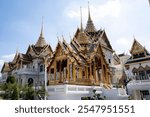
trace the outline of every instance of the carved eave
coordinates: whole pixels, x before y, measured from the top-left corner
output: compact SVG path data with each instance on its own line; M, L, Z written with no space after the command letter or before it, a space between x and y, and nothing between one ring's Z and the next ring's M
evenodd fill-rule
M11 70L11 65L13 65L9 62L10 63L4 62L3 66L1 70L1 73L8 72L12 71Z
M114 50L113 50L109 40L106 34L105 30L103 30L102 34L100 36L100 41L104 41L106 44L107 45L102 44L103 47L107 48L111 51L114 52Z
M19 52L16 62L17 63L21 62L19 61L30 63L28 62L32 62L32 57L29 55L24 54L20 53Z
M79 65L86 62L85 61L85 60L83 56L85 56L81 54L83 53L78 53L78 54L74 52L76 51L73 51L73 49L69 44L68 45L64 39L62 43L63 48L67 53L67 58L69 58L71 62L74 62Z
M74 47L72 47L75 52L78 53L82 51L82 47L81 46L75 37L74 37L70 44L72 46Z
M47 52L46 56L48 53L52 54L53 52L51 47L49 46L51 45L47 45L43 47L37 47L33 45L29 47L26 53L27 54L32 56L33 57L38 57L42 55L43 53Z
M33 55L30 53L35 53L33 50L32 46L30 44L26 52L27 55Z
M69 52L73 52L73 50L69 44L63 39L62 43L63 45L63 49L65 49Z
M107 61L106 61L104 52L103 52L101 43L99 41L97 48L96 47L96 52L95 53L100 55L104 62L107 66L107 68L109 68L108 65Z

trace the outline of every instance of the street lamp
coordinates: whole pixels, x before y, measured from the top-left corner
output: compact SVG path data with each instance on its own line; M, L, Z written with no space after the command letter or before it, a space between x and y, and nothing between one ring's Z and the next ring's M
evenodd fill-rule
M44 100L46 100L46 96L47 86L47 66L46 61L46 57L44 57L45 67L45 78L44 76L45 80L44 84L45 88L45 93Z
M49 54L47 54L44 58L45 69L43 70L45 70L44 77L45 83L44 81L45 93L44 100L46 100L47 95L46 97L47 87L47 63L49 56Z
M128 93L128 87L127 86L130 81L133 80L133 75L131 71L127 70L126 71L126 75L127 77L124 82L125 84L127 95Z

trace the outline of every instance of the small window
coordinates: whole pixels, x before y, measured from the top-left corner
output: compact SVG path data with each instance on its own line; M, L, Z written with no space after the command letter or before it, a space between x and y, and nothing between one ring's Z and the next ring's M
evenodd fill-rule
M140 92L144 95L149 95L149 91L147 90L143 90Z
M108 59L108 60L111 65L111 59Z
M28 85L33 85L33 78L29 78L28 81ZM22 82L22 81L21 80L21 82Z
M40 72L43 72L44 70L44 65L40 65Z

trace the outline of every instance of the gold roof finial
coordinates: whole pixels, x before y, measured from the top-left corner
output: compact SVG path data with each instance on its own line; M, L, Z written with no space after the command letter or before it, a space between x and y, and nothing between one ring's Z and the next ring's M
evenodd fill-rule
M83 28L82 21L82 7L80 5L80 13L81 17L80 15L81 19L81 26L80 29L81 27L81 32L83 32Z
M18 46L16 50L16 55L18 55L19 51L18 50Z
M134 40L136 40L134 33L133 36Z
M42 21L41 32L38 40L35 45L37 47L42 47L46 45L47 45L47 44L43 35L43 15L42 17Z
M91 20L90 9L89 0L88 3L88 20Z
M42 17L42 21L41 32L40 36L43 37L43 15Z

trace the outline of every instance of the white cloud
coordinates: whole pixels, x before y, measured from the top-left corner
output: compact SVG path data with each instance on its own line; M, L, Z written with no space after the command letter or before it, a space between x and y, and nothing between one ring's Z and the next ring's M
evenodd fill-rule
M121 8L120 0L110 0L112 1L108 1L104 4L100 4L90 5L90 9L91 11L92 17L95 21L99 21L101 18L110 17L116 18L119 17ZM70 6L65 10L65 14L70 18L75 18L79 19L80 17L80 11L78 6L81 6L79 5L75 6ZM88 11L87 7L83 7L82 9L83 19L86 17L87 20L87 9Z
M0 60L0 65L3 65L4 61L5 60Z
M129 38L127 37L122 37L118 39L113 43L114 47L118 48L117 53L121 53L124 52L128 53L131 48L133 41L132 42L130 36Z
M118 0L114 0L106 2L106 4L97 6L95 8L93 5L93 10L95 10L96 14L97 14L97 10L99 13L98 15L96 15L98 19L98 16L100 18L101 17L102 18L108 16L114 17L118 17L120 14L120 7L121 9L120 5L120 1Z
M5 61L7 62L12 61L15 55L16 54L11 54L7 55L3 55L1 58Z
M116 39L116 44L123 46L127 46L130 45L131 41L130 43L129 38L123 37L121 38L117 40Z

